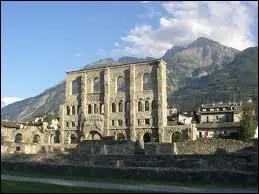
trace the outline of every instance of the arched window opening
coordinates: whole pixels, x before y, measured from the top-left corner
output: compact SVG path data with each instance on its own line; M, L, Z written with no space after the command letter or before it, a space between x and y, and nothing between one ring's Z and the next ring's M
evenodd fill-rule
M119 112L123 112L123 101L120 101L119 104Z
M88 139L93 140L102 140L102 138L101 134L96 131L91 131L88 137Z
M77 114L79 115L81 111L81 106L79 104L77 107Z
M100 80L97 76L95 79L94 77L93 84L93 92L96 93L100 92Z
M88 106L88 114L91 114L92 112L92 107L90 103Z
M118 77L117 82L117 92L124 92L125 90L125 81L124 77L120 77L122 76Z
M16 134L15 139L15 143L21 143L22 141L22 135L23 134L20 133Z
M143 137L144 144L145 143L151 142L151 134L149 133L145 133Z
M153 100L152 103L152 109L155 110L157 109L157 105L156 100Z
M130 112L130 102L128 100L125 104L125 112L128 113Z
M114 103L112 103L112 112L116 112L116 104Z
M117 140L125 140L126 139L124 134L123 133L119 133L117 136Z
M145 101L145 111L149 111L149 102L147 101Z
M97 114L98 112L98 107L96 103L94 106L94 114Z
M79 87L80 89L79 85L80 83L79 79L75 79L77 80L73 80L72 83L72 95L75 95L79 93Z
M67 115L70 115L70 108L71 107L67 106Z
M100 104L100 113L103 114L104 112L104 104Z
M75 122L72 122L72 127L75 127Z
M143 103L139 101L138 104L138 111L142 111L143 109L142 104Z
M75 112L75 106L72 106L72 115L75 115L76 110Z
M59 140L60 133L61 132L57 131L55 133L54 139L54 143L60 143L60 138Z
M77 138L75 134L72 134L71 137L71 144L73 144L77 143Z
M143 75L143 90L151 90L152 88L151 77L149 73L147 73Z
M40 141L40 136L36 134L37 135L34 135L33 139L33 143L39 143Z

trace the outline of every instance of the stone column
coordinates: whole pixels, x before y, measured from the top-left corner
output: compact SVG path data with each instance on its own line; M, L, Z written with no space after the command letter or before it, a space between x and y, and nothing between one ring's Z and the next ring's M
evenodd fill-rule
M60 138L59 136L60 140L60 143L63 144L64 144L64 133L65 123L64 118L65 120L65 113L64 115L65 111L65 105L60 105Z
M167 101L166 82L166 64L161 60L160 60L157 67L157 75L158 93L158 97L157 102L158 100L158 109L157 107L158 113L158 127L159 143L160 143L164 142L163 138L164 134L164 127L167 126Z
M136 133L135 129L136 119L136 109L135 92L135 65L131 65L130 68L130 140L135 141Z
M104 132L107 137L109 134L109 126L110 118L109 120L110 116L110 102L109 104L110 98L110 70L107 66L104 73Z

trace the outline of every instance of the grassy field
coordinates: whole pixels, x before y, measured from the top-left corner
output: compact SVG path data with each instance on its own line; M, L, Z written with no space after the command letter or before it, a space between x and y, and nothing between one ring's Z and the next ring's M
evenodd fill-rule
M125 194L125 191L115 190L108 190L91 188L79 187L62 186L58 185L47 184L26 182L14 181L1 180L1 193L120 193L124 192Z
M185 186L192 187L213 188L241 188L256 187L256 185L245 185L229 183L223 184L198 184L184 183L174 182L169 180L167 181L146 180L134 179L117 179L97 178L91 177L71 176L64 176L52 174L42 173L38 173L20 172L6 171L2 170L1 174L3 174L21 176L36 178L53 178L67 180L72 180L91 181L103 183L118 183L132 185L139 184L143 184L164 185Z

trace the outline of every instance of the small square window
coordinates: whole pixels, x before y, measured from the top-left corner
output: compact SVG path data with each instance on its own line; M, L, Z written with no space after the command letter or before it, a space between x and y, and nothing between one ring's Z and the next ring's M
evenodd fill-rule
M150 124L150 119L145 119L145 124Z
M122 126L122 120L118 120L118 125L121 126Z

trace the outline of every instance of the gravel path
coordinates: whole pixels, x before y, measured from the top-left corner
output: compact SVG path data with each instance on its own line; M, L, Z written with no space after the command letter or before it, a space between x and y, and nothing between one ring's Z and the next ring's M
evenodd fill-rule
M115 190L113 189L120 190L128 191L145 192L177 192L186 193L184 192L193 193L258 193L258 189L256 188L230 188L226 189L222 188L197 188L193 187L171 186L166 185L162 186L160 185L142 184L143 185L138 184L130 185L124 184L106 183L102 183L90 181L65 180L59 179L39 178L35 178L19 176L12 176L3 174L2 176L1 174L1 180L9 180L16 181L31 182L40 183L53 184L67 186L85 187L90 188L108 189Z

